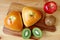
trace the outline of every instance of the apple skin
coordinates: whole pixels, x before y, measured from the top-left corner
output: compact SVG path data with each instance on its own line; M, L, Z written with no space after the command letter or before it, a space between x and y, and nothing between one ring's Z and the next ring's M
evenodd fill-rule
M51 2L47 2L44 6L44 11L49 14L51 14L57 10L57 4L53 1L49 1Z

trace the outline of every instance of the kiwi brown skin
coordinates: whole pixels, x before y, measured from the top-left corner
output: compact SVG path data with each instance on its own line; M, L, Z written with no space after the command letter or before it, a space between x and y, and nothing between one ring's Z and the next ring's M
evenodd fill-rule
M45 23L48 27L49 26L55 25L56 21L56 17L55 17L52 15L48 16L47 15L45 19Z

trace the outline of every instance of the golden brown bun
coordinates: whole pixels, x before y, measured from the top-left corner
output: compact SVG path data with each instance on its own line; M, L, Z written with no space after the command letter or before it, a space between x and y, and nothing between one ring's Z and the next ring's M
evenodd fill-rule
M30 7L24 7L22 11L22 15L23 21L26 27L30 27L31 26L41 19L42 15L41 17L41 12L40 11Z
M4 23L5 27L11 30L16 31L21 31L23 28L22 19L20 13L21 12L15 11L10 11L6 17L4 21Z

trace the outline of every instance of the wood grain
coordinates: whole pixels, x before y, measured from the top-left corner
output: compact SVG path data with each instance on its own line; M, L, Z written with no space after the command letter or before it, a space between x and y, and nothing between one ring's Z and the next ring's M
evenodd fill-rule
M0 35L3 35L3 39L2 40L23 40L21 37L15 37L15 36L11 36L11 35L5 34L2 32L2 28L4 23L4 19L9 9L9 7L11 5L11 3L16 2L16 3L19 3L28 6L40 8L39 9L42 8L43 11L43 7L45 3L43 0L0 0ZM40 40L60 40L60 0L52 0L52 1L55 1L57 3L58 6L58 10L56 12L54 12L54 14L51 14L54 15L56 18L57 19L57 22L56 22L56 28L57 28L56 32L47 32L47 31L43 32L43 37L42 38L40 38ZM51 0L50 1L51 1ZM48 15L48 14L47 14Z

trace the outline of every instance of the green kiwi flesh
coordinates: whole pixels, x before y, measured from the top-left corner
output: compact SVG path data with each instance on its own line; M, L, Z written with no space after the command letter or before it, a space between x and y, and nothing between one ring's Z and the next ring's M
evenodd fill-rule
M35 27L37 28L33 28L32 32L35 37L37 38L41 38L42 36L42 32L39 28Z
M29 28L25 28L22 32L22 37L25 39L29 39L31 36L31 30Z

